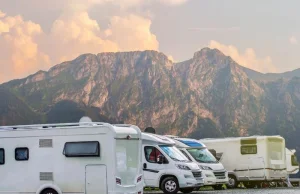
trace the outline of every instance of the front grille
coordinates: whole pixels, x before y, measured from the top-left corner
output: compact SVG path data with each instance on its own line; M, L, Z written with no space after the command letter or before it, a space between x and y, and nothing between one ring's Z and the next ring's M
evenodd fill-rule
M225 179L226 178L225 173L225 171L220 171L222 172L218 171L215 171L214 174L217 179Z
M202 177L202 172L200 171L196 172L192 172L194 177L197 178L198 178Z

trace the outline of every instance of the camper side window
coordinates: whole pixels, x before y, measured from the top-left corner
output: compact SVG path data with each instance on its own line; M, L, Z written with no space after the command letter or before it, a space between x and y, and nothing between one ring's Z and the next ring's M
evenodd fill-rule
M157 148L150 146L148 146L144 148L145 156L146 160L151 163L157 163L157 159L159 155L163 155L162 154Z
M4 165L5 163L5 150L2 148L0 148L0 165Z
M67 142L64 147L63 154L67 157L99 157L100 155L100 146L99 142L95 141L88 141L84 142Z
M241 146L241 153L242 155L253 154L257 154L257 146L255 145L245 145Z
M29 159L29 149L27 148L16 148L15 151L15 160L20 161L25 161Z

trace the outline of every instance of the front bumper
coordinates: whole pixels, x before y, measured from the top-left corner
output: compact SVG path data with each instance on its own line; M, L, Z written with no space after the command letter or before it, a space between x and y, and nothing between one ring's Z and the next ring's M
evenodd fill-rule
M190 171L185 171L187 172L183 172L179 177L177 177L178 179L179 187L182 188L200 187L204 185L204 181L203 177L194 177L193 173Z

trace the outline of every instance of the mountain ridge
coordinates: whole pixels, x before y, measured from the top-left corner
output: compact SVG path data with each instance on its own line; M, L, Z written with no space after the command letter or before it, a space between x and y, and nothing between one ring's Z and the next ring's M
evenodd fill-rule
M160 134L170 134L197 138L273 134L284 136L287 140L287 145L300 151L300 144L295 136L300 135L300 124L297 119L300 115L300 78L298 78L298 70L284 74L284 80L276 74L275 78L263 78L264 74L243 67L217 49L204 48L199 51L195 52L192 58L182 62L174 63L163 53L155 51L138 51L113 53L85 54L79 56L73 60L64 62L53 67L46 71L40 71L25 78L6 82L0 86L6 88L5 96L15 96L13 104L17 104L25 114L32 115L24 118L10 114L3 113L0 117L8 120L12 115L12 121L18 121L24 124L36 122L77 122L83 116L90 116L96 121L104 121L118 123L130 123L139 126L142 130L150 126L155 127ZM34 121L33 116L39 119Z

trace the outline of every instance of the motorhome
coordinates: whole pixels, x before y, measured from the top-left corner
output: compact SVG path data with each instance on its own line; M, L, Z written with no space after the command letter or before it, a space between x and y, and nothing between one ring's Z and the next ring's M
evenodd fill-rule
M26 194L61 194L65 193L104 194L143 194L144 181L142 167L142 148L141 132L139 128L133 125L114 125L107 123L103 123L93 122L89 119L83 118L79 123L68 123L36 125L2 126L0 129L0 172L1 176L0 187L0 193L5 194L17 194L21 193Z
M233 188L237 187L239 183L243 183L244 186L248 188L259 187L263 185L271 183L269 182L281 183L287 179L285 148L285 139L280 136L251 136L249 137L241 137L209 139L200 139L208 148L215 151L221 162L227 170L229 178L228 187Z
M186 193L190 193L195 190L199 189L203 184L202 172L196 163L189 161L175 146L175 142L171 139L163 136L150 133L143 132L142 134L143 156L144 154L143 161L144 178L146 187L153 187L160 188L164 193L169 194L175 194L179 191Z
M189 160L194 162L197 163L202 170L203 174L204 182L204 186L211 186L216 190L221 190L223 189L223 185L228 183L228 174L226 170L222 164L215 158L203 143L198 140L187 138L181 138L174 136L166 135L166 136L171 138L176 142L176 146Z

